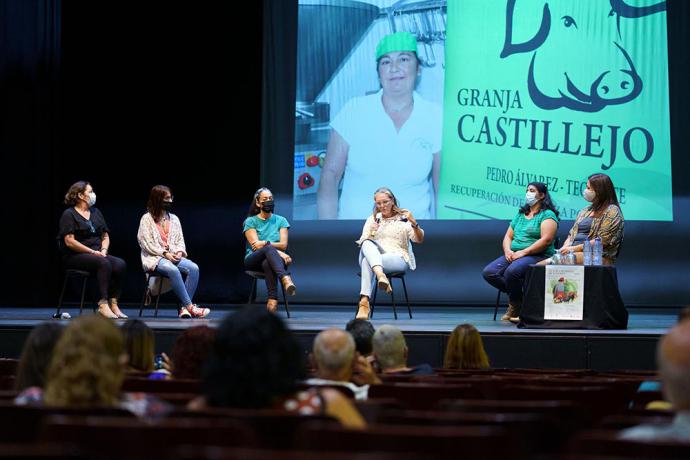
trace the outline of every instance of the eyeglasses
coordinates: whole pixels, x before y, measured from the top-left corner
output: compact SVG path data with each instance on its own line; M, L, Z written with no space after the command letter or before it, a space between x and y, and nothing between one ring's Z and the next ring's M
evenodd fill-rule
M95 228L90 220L86 220L86 222L89 227L91 233L96 233L96 229Z

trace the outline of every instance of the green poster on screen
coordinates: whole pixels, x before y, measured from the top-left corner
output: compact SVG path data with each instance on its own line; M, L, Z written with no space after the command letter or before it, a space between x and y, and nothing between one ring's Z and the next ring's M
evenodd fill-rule
M464 0L448 2L443 147L437 214L442 219L511 219L524 201L525 189L530 181L546 182L563 219L574 219L578 211L586 205L581 193L589 175L602 172L611 176L626 220L673 221L665 2L608 0L563 1L508 0L504 1Z

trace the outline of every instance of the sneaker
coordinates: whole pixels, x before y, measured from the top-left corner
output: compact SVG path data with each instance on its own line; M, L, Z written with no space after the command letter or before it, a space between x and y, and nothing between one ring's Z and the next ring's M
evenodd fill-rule
M203 318L207 316L210 312L209 308L200 307L193 303L191 307L187 307L186 309L191 316L191 317L196 318Z
M192 317L191 313L187 310L188 309L184 307L179 309L179 318L183 319L187 319Z

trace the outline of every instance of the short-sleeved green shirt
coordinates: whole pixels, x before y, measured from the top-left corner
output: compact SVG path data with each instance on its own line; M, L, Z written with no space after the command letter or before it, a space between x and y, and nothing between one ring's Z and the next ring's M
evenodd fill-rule
M541 226L542 222L548 219L553 219L558 225L559 221L558 218L552 210L542 210L529 220L521 211L516 215L511 222L509 226L513 229L514 235L511 245L511 250L516 251L524 249L530 246L535 242L541 238ZM544 255L548 257L555 253L554 242L553 240L548 247L544 250Z
M256 230L259 240L269 241L273 243L280 241L280 228L289 228L290 226L289 222L283 217L273 213L268 219L264 220L257 215L249 217L244 221L243 228L243 233L252 228ZM248 242L247 241L245 258L253 252Z

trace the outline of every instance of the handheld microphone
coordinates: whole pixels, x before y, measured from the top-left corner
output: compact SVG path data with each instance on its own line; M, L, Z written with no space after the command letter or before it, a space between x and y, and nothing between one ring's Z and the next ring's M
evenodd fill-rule
M381 221L382 217L382 213L380 212L378 212L375 216L375 220L378 225Z

